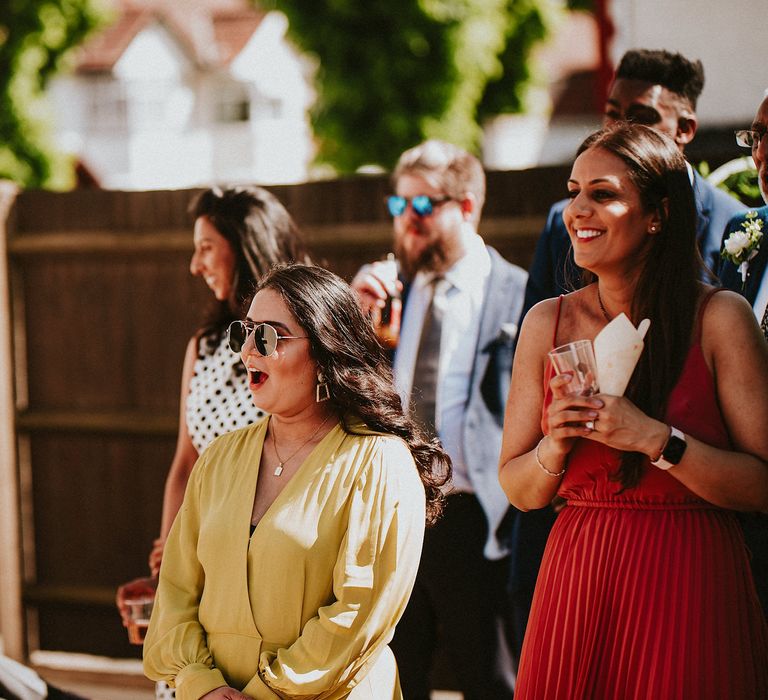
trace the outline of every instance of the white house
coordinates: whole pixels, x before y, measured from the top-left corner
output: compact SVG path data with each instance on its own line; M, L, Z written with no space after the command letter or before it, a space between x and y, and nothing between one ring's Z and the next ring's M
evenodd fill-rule
M75 154L102 187L117 189L181 188L220 182L290 183L305 180L313 152L307 111L314 97L309 80L310 66L286 40L287 19L278 12L263 13L246 0L114 0L115 20L84 46L77 59L74 72L56 80L51 89L57 122L56 133L63 150Z

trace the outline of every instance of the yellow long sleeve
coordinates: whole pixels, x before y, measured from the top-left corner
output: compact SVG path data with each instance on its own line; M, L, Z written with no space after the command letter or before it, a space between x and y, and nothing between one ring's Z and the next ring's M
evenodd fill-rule
M205 632L198 618L198 608L205 581L203 569L195 554L199 529L199 510L200 476L205 464L202 458L195 467L190 478L183 505L169 534L164 556L169 565L163 566L149 630L144 645L144 668L146 675L153 679L175 682L180 700L186 697L197 699L209 691L226 684L221 672L213 667L213 659L207 645Z
M218 438L204 453L193 470L182 508L168 536L155 606L143 654L146 676L175 683L179 700L195 700L217 687L227 684L258 700L313 698L332 700L350 697L377 700L401 697L393 658L387 644L406 605L418 568L425 521L425 494L410 453L402 440L389 436L348 434L337 424L299 468L249 537L250 518L266 426L263 422Z

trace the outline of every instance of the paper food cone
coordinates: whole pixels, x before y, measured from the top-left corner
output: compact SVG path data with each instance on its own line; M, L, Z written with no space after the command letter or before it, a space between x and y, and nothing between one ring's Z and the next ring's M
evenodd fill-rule
M625 314L621 313L605 326L594 340L594 347L599 388L601 393L622 397L627 386L644 346L643 339L650 325L650 319L644 319L636 329Z

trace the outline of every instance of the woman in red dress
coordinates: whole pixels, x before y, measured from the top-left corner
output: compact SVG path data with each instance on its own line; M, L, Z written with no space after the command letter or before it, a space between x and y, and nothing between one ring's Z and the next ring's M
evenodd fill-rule
M516 700L599 698L605 700L768 698L768 633L755 592L747 552L734 511L768 511L768 349L748 304L738 295L698 283L694 202L686 163L672 141L645 126L627 124L592 134L580 148L568 185L571 201L564 214L578 265L588 271L585 286L569 295L539 303L525 318L515 359L500 465L500 481L512 504L523 510L545 507L557 494L567 501L551 533L539 575L520 662ZM554 376L546 355L553 346L594 336L621 311L636 325L645 317L651 320L644 349L625 396L569 397L569 375Z

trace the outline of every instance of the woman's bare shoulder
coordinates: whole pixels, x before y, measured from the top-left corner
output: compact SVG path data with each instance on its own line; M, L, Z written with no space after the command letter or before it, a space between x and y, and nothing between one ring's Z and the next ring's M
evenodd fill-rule
M527 332L539 335L548 333L547 338L548 342L552 341L556 327L568 329L580 323L589 293L583 288L562 296L541 301L532 308L526 316L523 326L528 324L531 330Z
M553 330L557 318L560 299L556 297L540 301L529 310L524 319L523 328L527 326L533 330L540 331L546 328Z
M748 301L738 293L723 289L711 295L706 304L702 319L704 326L704 331L726 332L728 328L733 329L734 325L746 324L751 325L756 322L752 309ZM703 297L706 298L706 290Z
M765 342L752 308L747 300L738 293L728 290L722 290L711 296L701 317L701 344L706 356L710 356L713 352L719 356L727 359L729 355L734 355L734 348L739 348L741 354L748 352L748 348L755 347L758 352L765 351Z

